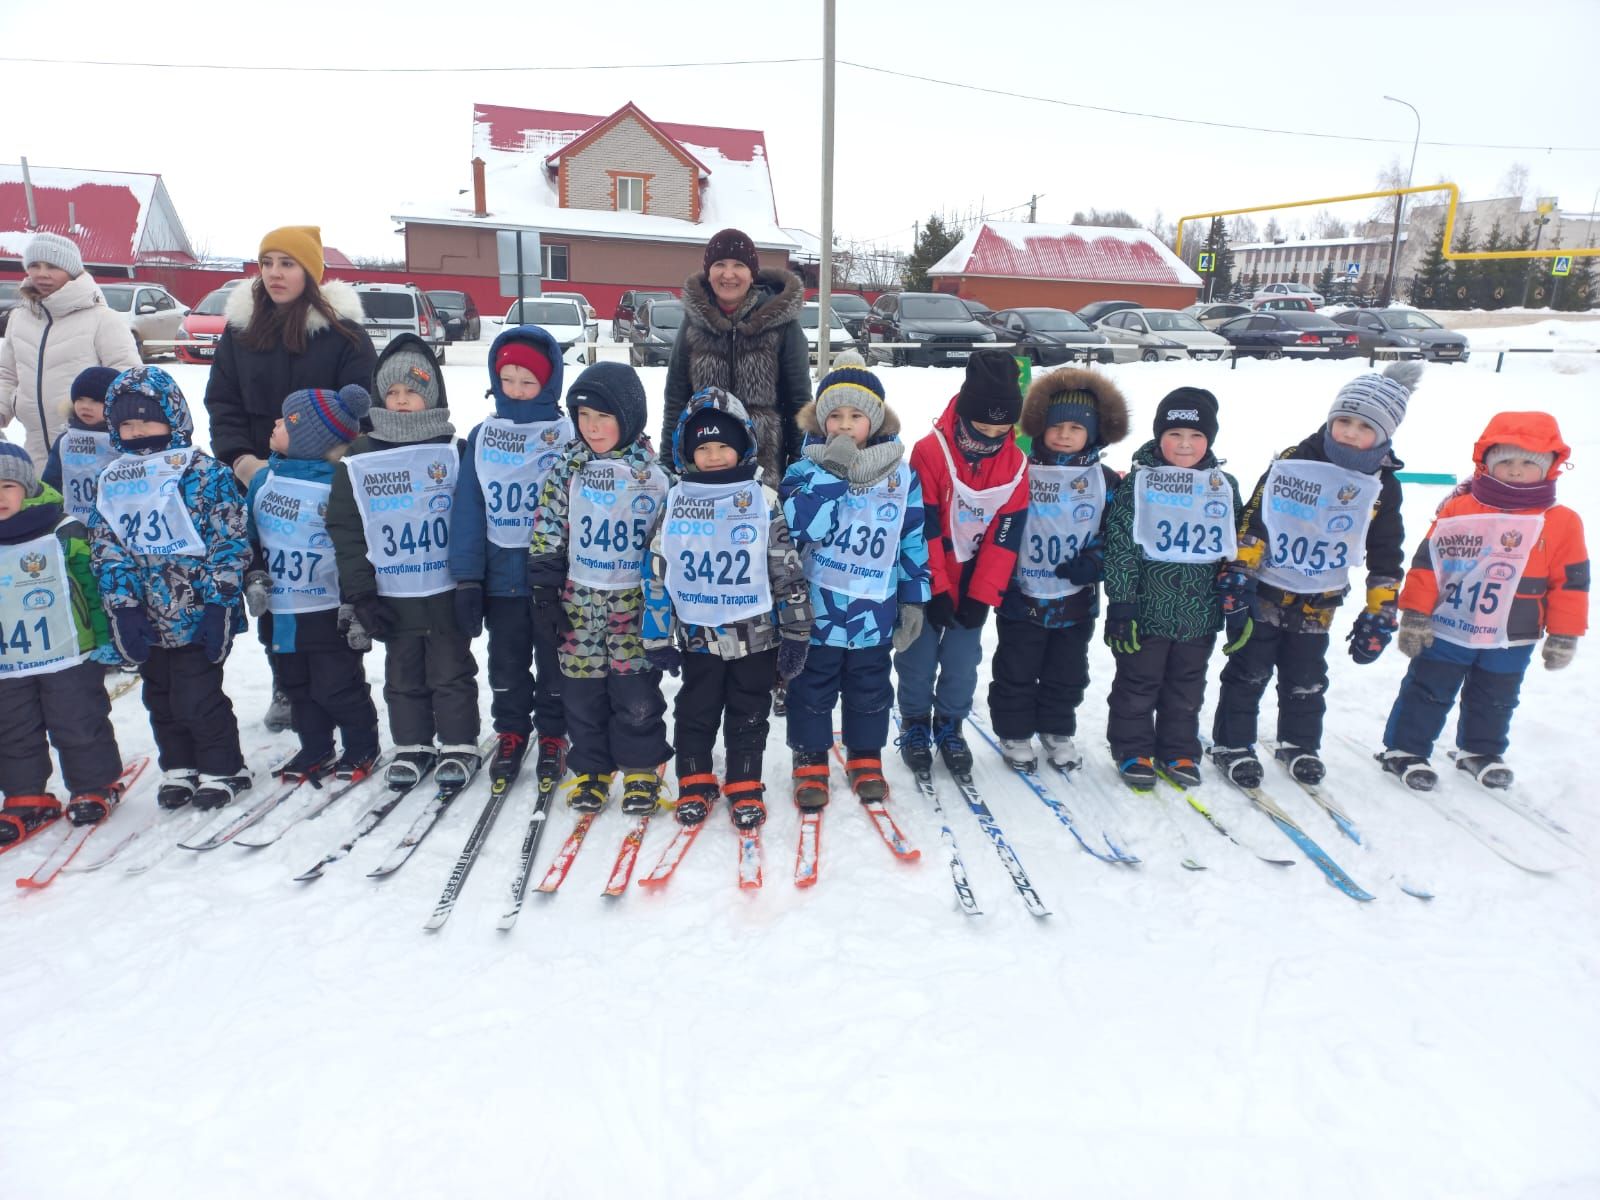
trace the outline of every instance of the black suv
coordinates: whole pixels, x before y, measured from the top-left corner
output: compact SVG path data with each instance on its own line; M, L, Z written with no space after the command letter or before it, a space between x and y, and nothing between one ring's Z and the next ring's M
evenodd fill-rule
M450 290L431 290L425 293L445 325L447 341L465 340L477 341L481 333L481 321L479 313L471 296L462 291Z
M871 354L876 359L886 359L890 365L963 365L976 347L998 341L995 330L975 319L961 299L950 293L885 293L874 305L864 324ZM912 345L877 349L877 343L908 343Z

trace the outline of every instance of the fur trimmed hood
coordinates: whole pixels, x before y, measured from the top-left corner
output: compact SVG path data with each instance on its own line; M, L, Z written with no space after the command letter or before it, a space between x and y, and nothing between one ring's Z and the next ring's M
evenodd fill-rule
M694 274L685 281L682 298L685 309L699 323L720 334L736 329L741 336L750 336L778 326L797 317L804 302L804 289L799 277L788 271L763 268L755 275L751 290L741 308L731 318L723 313L709 292L703 272ZM753 308L749 306L751 296L764 296Z
M796 416L796 422L803 435L808 439L826 440L821 425L816 416L816 400L810 400L800 409ZM883 420L878 432L872 435L868 444L899 437L901 433L901 426L897 416L889 405L885 404Z
M1028 389L1019 422L1023 433L1036 440L1041 438L1046 429L1046 415L1053 399L1064 392L1083 391L1092 395L1099 422L1098 448L1121 441L1128 433L1128 406L1119 388L1105 374L1080 368L1062 367L1035 378Z
M320 285L321 293L339 317L361 326L364 320L364 313L359 296L353 285L339 280L328 280ZM227 327L242 331L248 326L256 307L256 276L232 288L225 307L225 318ZM330 326L323 314L313 308L307 310L306 327L307 335L315 335Z

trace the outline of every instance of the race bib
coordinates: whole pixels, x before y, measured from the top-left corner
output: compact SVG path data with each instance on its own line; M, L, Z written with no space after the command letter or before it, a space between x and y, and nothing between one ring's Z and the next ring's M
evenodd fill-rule
M181 493L181 479L196 452L192 446L144 456L125 453L106 467L99 478L95 505L119 541L131 553L153 557L187 556L205 557L206 547L196 528Z
M1086 543L1098 532L1105 504L1104 472L1098 464L1085 467L1045 466L1036 463L1030 466L1030 504L1023 552L1019 557L1015 578L1025 594L1043 600L1063 598L1093 585L1079 585L1055 576L1055 565L1075 558Z
M268 609L275 614L321 611L338 607L340 600L333 546L325 525L330 485L272 474L256 493L252 511L272 584Z
M971 488L960 481L954 462L942 433L936 430L936 439L946 459L948 476L952 486L951 517L951 535L954 554L958 562L965 563L974 557L988 528L1001 508L1010 497L1027 469L1026 459L1008 483L985 489Z
M120 455L112 446L109 432L69 429L62 434L58 447L62 476L62 489L67 513L86 524L96 505L97 486L100 473Z
M682 623L704 627L727 626L773 611L767 560L769 517L761 488L757 483L707 484L680 482L668 492L662 545L666 566L666 581L674 610Z
M564 417L554 421L519 424L499 417L489 417L480 427L475 450L475 466L485 505L488 541L497 546L526 550L532 542L533 516L546 476L575 435L571 421Z
M1528 559L1542 532L1543 516L1484 513L1439 519L1429 540L1439 597L1432 616L1435 636L1465 647L1494 648L1507 646L1506 629L1512 605Z
M1330 463L1279 459L1270 466L1264 486L1261 511L1269 545L1257 575L1261 581L1291 592L1338 591L1346 587L1350 569L1364 562L1366 535L1382 485L1376 477L1347 470Z
M59 541L53 533L22 543L0 546L0 678L53 673L75 665L86 659L87 652L81 651L72 609L71 594L65 555Z
M1232 488L1221 469L1195 470L1167 466L1140 468L1131 476L1134 489L1134 538L1149 560L1196 564L1231 559L1238 554Z
M905 463L869 489L848 491L840 501L840 522L827 539L805 545L804 568L808 581L818 588L876 602L886 600L895 590L899 548L911 481L911 470Z
M347 457L344 461L366 537L367 557L374 565L379 595L390 597L419 597L437 594L454 587L447 568L450 519L459 464L455 446L442 443L425 443Z
M568 578L577 584L606 592L641 587L644 556L667 494L667 477L659 466L636 467L615 458L589 461L569 482L570 540L568 558Z

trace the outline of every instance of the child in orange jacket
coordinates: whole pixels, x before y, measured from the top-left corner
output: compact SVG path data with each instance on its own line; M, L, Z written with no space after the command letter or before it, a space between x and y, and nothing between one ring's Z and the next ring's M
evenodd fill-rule
M1587 626L1590 567L1579 515L1556 501L1556 476L1571 453L1553 417L1543 412L1506 412L1493 417L1474 447L1475 476L1445 501L1414 559L1398 604L1402 613L1397 645L1412 661L1388 720L1380 763L1415 790L1430 791L1439 781L1427 760L1460 690L1462 701L1455 764L1486 787L1509 788L1514 775L1502 759L1522 680L1541 635L1546 669L1567 667Z

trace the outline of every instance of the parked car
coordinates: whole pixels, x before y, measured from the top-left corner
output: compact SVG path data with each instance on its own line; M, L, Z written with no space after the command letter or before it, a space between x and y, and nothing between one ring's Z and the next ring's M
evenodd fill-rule
M859 341L863 340L863 326L872 308L864 297L851 292L830 293L830 310L839 315L852 339Z
M1140 359L1147 362L1192 358L1214 360L1222 358L1228 351L1228 340L1202 326L1192 317L1176 310L1135 308L1118 311L1105 318L1096 326L1113 344L1137 346Z
M958 296L974 318L995 329L995 311L980 300Z
M1250 300L1250 312L1275 311L1313 312L1315 308L1309 300L1303 297L1290 297L1278 295L1258 295Z
M598 321L596 311L582 294L573 292L550 292L546 291L541 293L545 298L556 299L569 299L578 304L585 318L586 336L590 341L598 341Z
M179 328L178 339L203 343L196 346L179 345L175 351L180 362L203 365L212 361L215 354L215 344L220 338L226 323L224 313L229 294L228 288L220 288L209 293L184 316Z
M1390 309L1373 310L1351 309L1332 316L1336 323L1355 330L1362 355L1369 355L1376 349L1410 350L1431 361L1467 361L1470 356L1470 343L1464 334L1445 328L1422 312L1412 309Z
M885 359L892 365L962 365L969 358L975 345L998 341L995 331L974 319L960 298L944 293L888 293L878 299L865 323L871 357ZM915 343L909 347L903 346L880 350L873 348L879 343Z
M534 325L545 330L556 340L564 355L577 343L586 341L585 323L583 312L578 303L569 299L555 299L548 297L527 297L514 302L508 310L503 322L505 326Z
M1193 317L1204 327L1214 331L1220 324L1237 316L1248 315L1251 310L1247 305L1231 303L1199 303L1181 310Z
M8 320L10 311L22 303L19 290L23 281L0 281L0 336L3 336Z
M444 322L425 294L412 283L361 283L355 285L364 313L363 325L372 341L380 350L393 337L404 332L412 333L428 344L440 365L445 362L447 341Z
M619 299L613 314L611 325L611 337L613 341L626 341L626 331L624 327L633 323L640 305L647 300L660 299L670 300L675 298L672 293L662 290L630 290L624 292Z
M1314 313L1288 311L1257 313L1231 320L1219 327L1218 332L1230 342L1238 355L1274 359L1285 357L1313 358L1320 357L1347 358L1358 354L1358 339L1355 333L1329 319Z
M146 351L145 342L176 341L186 310L164 288L152 284L130 283L103 283L101 288L109 307L123 315L128 321L142 360L149 362L155 357L173 353L173 347L155 346Z
M641 305L634 320L625 327L624 335L631 342L630 361L635 368L669 363L673 347L683 322L683 303L675 298L647 300Z
M1054 366L1080 359L1084 348L1091 348L1093 361L1114 362L1121 355L1123 361L1138 357L1133 347L1112 347L1104 334L1090 329L1074 313L1054 308L1020 308L1001 311L995 314L994 323L1002 341L1016 343L1013 354L1030 358L1035 365Z
M1258 290L1256 297L1276 295L1297 297L1308 301L1313 310L1322 306L1325 302L1324 297L1309 286L1298 282L1277 282L1266 285Z
M820 341L820 304L808 301L802 307L800 314L800 324L807 341L811 360L814 364L818 359L818 349ZM836 312L830 311L830 331L829 338L830 358L850 347L851 339L842 317Z
M1102 300L1092 302L1079 309L1076 314L1086 324L1092 327L1109 315L1117 311L1142 307L1139 303L1126 300Z
M481 334L481 318L472 297L464 291L446 290L429 290L426 296L444 323L447 342L459 340L477 341Z

